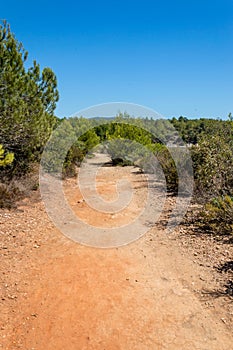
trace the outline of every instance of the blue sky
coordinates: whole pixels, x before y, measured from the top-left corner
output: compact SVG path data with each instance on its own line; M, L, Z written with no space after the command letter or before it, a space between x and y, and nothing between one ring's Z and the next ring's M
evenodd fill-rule
M60 97L56 112L59 117L68 116L77 111L96 104L122 101L140 104L154 109L166 117L185 115L189 117L225 117L233 110L233 0L210 1L206 0L169 0L81 1L18 1L2 2L0 10L0 18L8 20L18 40L22 41L29 54L29 63L36 59L42 66L50 66L57 75Z

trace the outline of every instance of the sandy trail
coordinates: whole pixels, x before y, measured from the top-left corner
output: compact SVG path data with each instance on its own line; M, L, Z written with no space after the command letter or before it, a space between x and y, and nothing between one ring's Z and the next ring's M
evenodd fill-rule
M6 305L2 300L1 339L1 348L8 350L21 348L27 350L75 350L92 349L99 350L129 349L214 350L231 349L233 339L229 330L213 312L204 308L192 291L191 285L197 282L199 272L192 262L182 255L173 239L165 235L164 231L155 227L150 229L147 234L135 242L123 247L108 249L100 249L82 246L66 238L50 223L42 203L26 201L17 214L19 227L18 231L23 243L17 259L6 261L4 267L13 280L17 280L17 298ZM74 180L66 180L64 187L68 199L75 212L93 224L115 225L120 223L124 224L138 214L146 188L144 175L136 174L133 167L120 168L103 167L99 175L99 192L109 200L116 195L114 180L125 175L133 184L135 195L133 202L124 215L112 218L111 214L96 214L82 201L80 192ZM30 234L26 230L29 221L34 223L30 227ZM12 227L15 228L15 222L11 221Z

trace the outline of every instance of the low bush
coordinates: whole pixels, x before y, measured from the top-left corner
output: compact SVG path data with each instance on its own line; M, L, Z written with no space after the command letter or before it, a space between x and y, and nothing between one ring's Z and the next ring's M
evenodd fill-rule
M203 209L200 214L200 220L199 225L207 231L221 235L229 235L233 234L233 197L227 196L217 197L205 204Z

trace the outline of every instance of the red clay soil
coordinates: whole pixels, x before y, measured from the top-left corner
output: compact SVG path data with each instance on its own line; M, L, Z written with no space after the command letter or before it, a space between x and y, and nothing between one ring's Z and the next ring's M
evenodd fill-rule
M9 350L16 349L33 350L112 350L119 349L158 350L162 349L181 350L231 350L233 342L230 326L224 323L219 310L206 307L193 290L205 288L208 280L199 279L205 272L183 253L173 236L166 236L162 228L152 227L144 237L124 247L108 249L100 249L83 246L70 240L55 228L47 215L43 204L39 197L39 193L35 193L33 198L24 200L16 211L1 210L0 215L1 244L0 337L0 349ZM94 226L102 224L112 227L117 224L124 224L138 213L146 189L145 176L136 174L131 167L119 168L103 167L99 175L99 193L107 198L113 198L116 194L113 182L124 175L133 183L135 198L123 217L113 217L109 214L93 214L92 210L82 200L80 192L74 179L66 180L64 184L65 193L74 211Z

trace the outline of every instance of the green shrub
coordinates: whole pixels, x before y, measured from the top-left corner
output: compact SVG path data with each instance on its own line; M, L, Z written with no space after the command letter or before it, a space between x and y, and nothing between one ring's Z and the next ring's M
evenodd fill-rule
M44 68L43 71L35 60L29 69L26 62L28 54L24 49L22 43L18 42L11 30L9 24L4 20L0 26L0 126L0 140L4 148L12 152L7 157L8 162L12 160L12 153L14 153L14 161L10 167L5 167L3 172L1 168L1 180L7 176L9 180L16 176L20 176L25 175L30 168L30 162L39 161L43 148L49 137L56 123L56 119L54 113L59 96L57 88L57 80L55 75L50 68Z
M11 164L13 162L14 158L14 154L12 153L6 153L5 155L5 150L4 150L2 145L0 143L0 167L4 167Z
M162 168L166 181L167 189L170 193L171 192L177 193L178 189L178 176L176 166L171 154L169 153L168 149L164 146L159 149L159 150L156 154L158 160Z
M118 137L120 138L110 139L106 144L106 149L112 160L113 165L120 165L124 166L129 165L133 165L135 161L141 158L143 153L142 146L138 143L135 141L133 141L125 139Z
M232 170L233 166L233 140L230 136L228 138L223 135L219 135L211 135L207 137L203 137L197 145L192 147L191 151L194 168L194 173L196 188L196 194L202 201L213 197L224 196L228 195L233 196L233 174Z
M199 225L206 230L210 232L219 234L220 235L229 235L233 233L233 197L227 196L217 197L208 202L204 207L200 215L200 221Z

